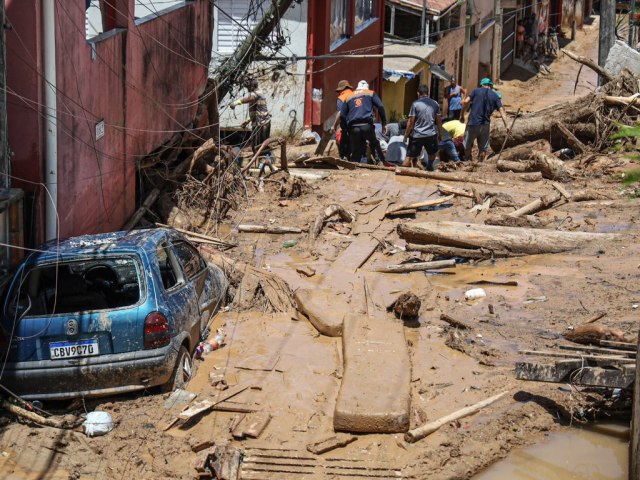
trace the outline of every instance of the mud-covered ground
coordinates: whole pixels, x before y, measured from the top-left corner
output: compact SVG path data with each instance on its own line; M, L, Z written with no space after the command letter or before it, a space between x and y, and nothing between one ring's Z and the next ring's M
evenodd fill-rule
M231 384L253 386L224 404L269 413L272 419L259 439L233 440L229 430L238 413L213 411L180 428L165 428L183 406L166 404L167 395L149 394L87 401L80 409L109 411L118 425L105 437L88 438L82 433L20 424L10 420L0 428L0 478L87 479L129 479L194 478L195 446L207 441L243 447L248 457L261 458L267 470L278 456L282 465L278 474L244 470L242 478L333 478L327 465L342 460L353 467L353 478L469 478L516 447L537 442L549 431L567 428L565 410L585 405L584 393L564 385L529 383L514 379L514 365L520 349L550 349L567 342L559 335L599 313L607 313L598 323L635 334L637 329L638 277L640 247L637 242L640 200L629 198L613 173L626 167L623 160L603 155L578 180L564 185L570 192L587 186L613 196L612 200L568 203L537 214L551 223L545 228L574 231L619 233L615 240L591 244L569 253L520 257L458 264L453 274L370 274L389 291L411 290L423 300L419 319L403 326L411 358L411 425L415 427L508 389L507 397L478 414L450 424L415 444L406 443L401 434L365 434L348 446L316 457L306 451L306 445L332 432L332 416L342 375L341 339L321 336L303 316L231 310L219 314L211 327L227 330L227 345L200 360L188 390L197 394L196 402L220 394L209 382L210 374L225 374ZM324 177L310 182L301 197L279 200L277 185L266 181L263 193L255 191L246 210L232 218L235 222L308 227L323 207L335 202L363 216L373 207L360 201L377 194L404 204L436 197L436 181L394 175L393 171L312 171ZM346 224L327 225L314 243L304 234L271 235L235 232L231 221L218 232L240 243L228 255L285 278L293 289L318 286L334 260L354 238ZM446 207L417 213L414 219L383 220L389 223L448 220L482 223L487 213L470 213L471 199L457 197ZM507 98L526 98L528 109L537 110L536 98L547 107L545 93L558 88L553 74L528 85L502 85ZM404 252L396 231L381 239L383 245L360 269L366 272L379 265L396 264L421 254ZM548 181L529 183L508 181L491 189L511 194L519 206L554 190ZM476 280L513 280L518 286L484 286L487 298L466 302L464 294ZM465 321L472 329L454 332L439 318L442 312ZM490 159L480 170L498 181L505 181ZM346 277L333 287L358 292L360 287ZM317 273L309 278L295 269L309 266ZM283 248L284 240L297 240L295 247ZM563 59L561 68L578 72ZM511 210L492 207L489 214ZM521 106L507 99L511 109ZM388 322L399 322L390 313ZM455 187L472 187L458 182Z

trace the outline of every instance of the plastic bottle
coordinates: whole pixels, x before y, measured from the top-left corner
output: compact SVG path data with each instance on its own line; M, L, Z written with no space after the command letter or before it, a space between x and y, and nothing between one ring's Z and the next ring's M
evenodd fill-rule
M468 300L472 300L482 298L487 296L485 290L481 288L475 288L465 292L465 299Z

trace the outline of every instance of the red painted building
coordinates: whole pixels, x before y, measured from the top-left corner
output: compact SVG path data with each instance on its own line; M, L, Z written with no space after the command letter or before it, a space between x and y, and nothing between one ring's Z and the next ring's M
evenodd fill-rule
M136 209L137 161L170 138L174 132L188 127L196 113L198 98L206 86L213 29L210 0L194 0L179 2L164 10L160 1L153 14L137 19L135 0L94 0L93 4L99 5L103 32L87 40L87 0L6 0L7 20L13 28L6 30L8 77L8 116L10 149L14 152L11 165L12 187L23 188L32 199L24 221L33 241L45 240L46 209L53 210L42 185L49 179L51 191L55 191L60 237L119 230ZM46 147L52 133L46 105L51 105L47 90L56 103L57 138Z
M331 118L336 112L337 95L335 89L340 80L347 79L355 87L359 80L366 80L372 89L380 93L382 86L382 74L383 60L357 58L357 54L383 54L384 30L384 0L309 0L307 39L307 56L353 54L355 58L330 60L308 60L307 65L307 75L304 114L305 126L312 126L317 129ZM312 99L314 89L322 92L322 102Z

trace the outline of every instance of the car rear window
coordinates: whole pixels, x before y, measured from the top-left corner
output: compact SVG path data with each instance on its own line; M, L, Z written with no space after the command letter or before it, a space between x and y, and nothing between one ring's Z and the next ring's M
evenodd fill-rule
M136 305L141 297L140 275L137 260L133 257L108 257L97 259L75 261L35 267L28 271L19 293L20 298L27 294L31 302L31 307L26 317L118 308Z

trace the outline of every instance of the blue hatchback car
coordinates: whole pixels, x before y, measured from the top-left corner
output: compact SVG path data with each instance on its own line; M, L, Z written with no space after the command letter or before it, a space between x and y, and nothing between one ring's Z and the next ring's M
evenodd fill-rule
M108 395L160 386L169 390L182 385L192 374L192 355L212 316L224 302L228 284L223 272L217 267L208 265L193 245L174 230L161 228L76 237L54 244L49 244L28 256L8 284L3 298L0 322L0 384L28 399L54 399Z

